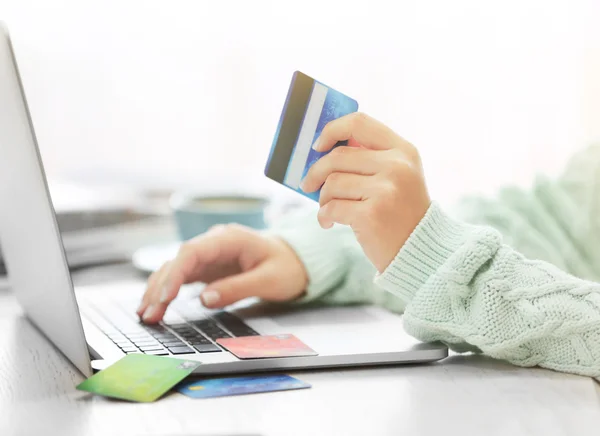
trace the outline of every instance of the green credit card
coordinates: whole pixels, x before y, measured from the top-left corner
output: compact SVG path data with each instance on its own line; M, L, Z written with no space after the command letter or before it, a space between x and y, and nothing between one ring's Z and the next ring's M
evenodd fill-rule
M77 389L104 396L125 400L140 402L152 402L159 398L196 369L202 363L193 361L141 354L129 354L105 369L95 374L77 386Z

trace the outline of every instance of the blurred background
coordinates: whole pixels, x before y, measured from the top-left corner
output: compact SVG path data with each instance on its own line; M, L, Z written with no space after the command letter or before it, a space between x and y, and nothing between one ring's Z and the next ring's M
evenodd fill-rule
M293 71L300 70L358 100L360 109L387 124L421 149L432 196L446 204L469 192L491 193L505 183L528 185L536 173L557 174L570 154L600 138L600 8L599 0L409 1L274 1L130 0L126 1L0 0L0 18L9 25L48 177L56 183L162 191L185 189L200 191L223 187L285 195L285 190L261 175ZM69 191L63 196L69 201L75 198Z
M129 1L2 0L1 15L10 27L44 160L51 177L144 184L197 186L222 175L261 175L292 73L297 68L359 100L361 110L385 122L418 146L423 153L431 190L448 199L474 189L489 190L507 182L527 183L535 171L555 172L573 150L600 137L600 25L600 3L596 0L527 0L491 2L472 0L384 1L227 1Z

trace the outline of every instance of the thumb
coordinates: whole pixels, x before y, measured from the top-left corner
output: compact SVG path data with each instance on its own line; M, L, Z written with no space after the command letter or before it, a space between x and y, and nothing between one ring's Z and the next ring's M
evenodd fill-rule
M267 268L259 266L248 271L217 280L207 285L200 296L202 303L209 308L221 308L246 298L256 296L260 297L262 292L269 287L269 276Z

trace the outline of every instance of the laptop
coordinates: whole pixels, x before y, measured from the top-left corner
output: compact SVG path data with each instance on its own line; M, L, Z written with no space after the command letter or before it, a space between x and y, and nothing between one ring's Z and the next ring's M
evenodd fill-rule
M74 289L43 167L15 58L6 27L0 24L0 239L12 289L29 320L86 376L130 353L142 353L202 361L197 374L228 374L315 368L431 362L447 357L448 351L444 345L437 343L421 343L404 332L400 316L374 306L328 307L316 306L299 308L247 300L226 310L212 311L203 308L192 286L172 303L162 323L152 326L141 324L134 312L145 289L144 283L110 284L94 289ZM314 356L253 359L241 360L217 344L216 338L273 334L293 334L319 354Z

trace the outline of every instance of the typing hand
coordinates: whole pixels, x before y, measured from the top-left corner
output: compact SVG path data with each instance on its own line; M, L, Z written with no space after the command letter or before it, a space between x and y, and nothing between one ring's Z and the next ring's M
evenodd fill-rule
M339 141L348 140L348 146L339 147L317 161L311 168L300 187L306 192L313 192L321 188L318 219L322 228L331 228L335 222L351 227L364 252L379 272L383 272L391 262L425 214L430 204L418 151L409 143L383 124L361 113L353 113L333 121L326 125L313 147L322 152L330 150Z
M175 259L166 263L156 272L150 276L147 289L137 313L145 323L155 323L161 320L169 303L176 297L181 286L188 283L199 282L208 283L201 295L201 302L208 308L220 308L245 298L255 296L272 301L282 301L291 300L301 295L307 286L308 278L304 267L292 248L280 239L272 236L267 236L242 226L233 224L216 226L206 233L184 243Z

